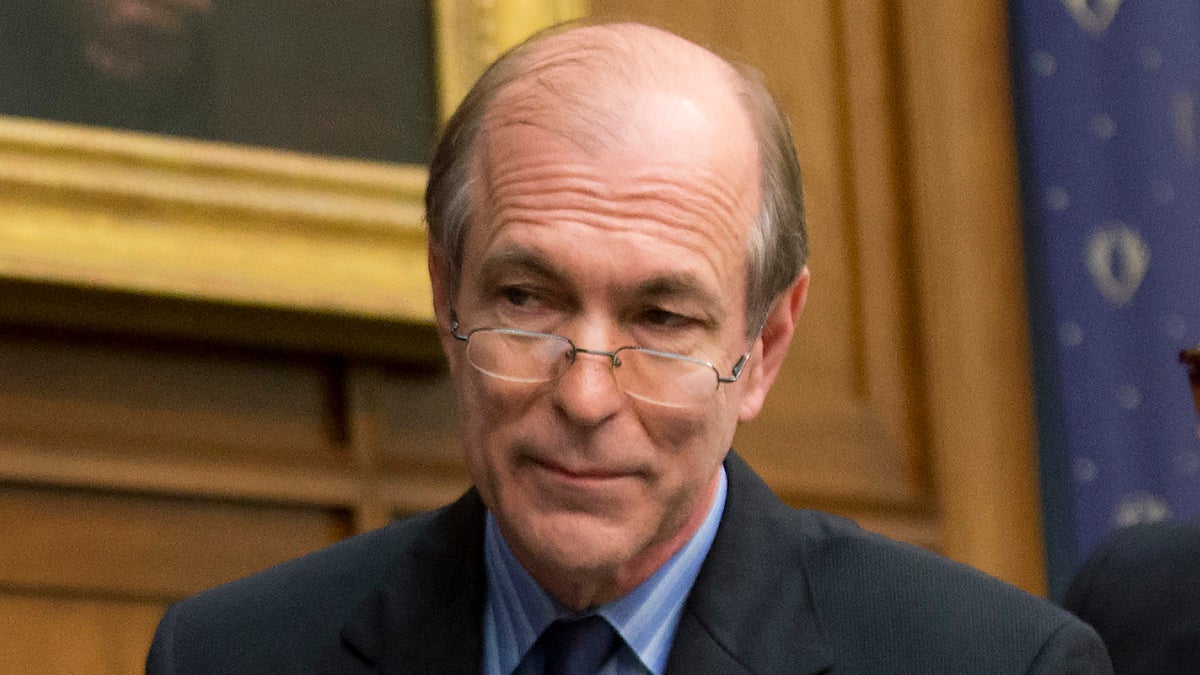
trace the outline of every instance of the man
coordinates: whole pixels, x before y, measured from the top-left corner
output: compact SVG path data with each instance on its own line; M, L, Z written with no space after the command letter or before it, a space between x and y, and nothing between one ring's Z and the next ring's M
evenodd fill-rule
M1094 633L1064 612L988 577L910 547L862 532L842 519L783 506L730 448L737 423L756 416L777 373L805 302L808 282L799 175L785 121L760 82L690 42L644 25L616 24L552 31L508 53L481 78L451 121L432 164L427 200L435 310L458 398L465 458L476 488L451 507L395 524L177 604L164 617L147 665L152 672L627 672L1108 673L1107 659Z

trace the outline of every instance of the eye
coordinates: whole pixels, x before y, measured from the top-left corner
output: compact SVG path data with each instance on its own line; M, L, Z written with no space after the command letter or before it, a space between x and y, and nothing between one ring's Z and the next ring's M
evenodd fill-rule
M694 324L695 320L689 317L682 315L660 308L649 308L643 312L643 322L647 325L657 328L682 328Z
M539 300L538 295L533 291L524 287L512 286L501 288L500 294L506 302L515 307L529 307L535 305Z

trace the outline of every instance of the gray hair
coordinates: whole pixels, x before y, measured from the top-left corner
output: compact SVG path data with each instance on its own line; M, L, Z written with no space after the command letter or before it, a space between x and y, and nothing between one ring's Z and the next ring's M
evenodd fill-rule
M786 118L767 89L759 72L748 66L723 61L731 67L733 87L749 119L757 141L761 179L761 202L747 241L747 273L746 321L751 337L760 329L774 299L794 282L802 272L807 259L807 244L800 169ZM534 62L535 51L544 38L570 30L579 24L556 27L540 33L505 53L482 74L449 120L431 162L425 200L431 255L439 255L451 292L456 292L475 188L472 161L477 140L492 102L506 86L548 66ZM637 45L607 49L610 62L637 60ZM597 45L603 53L606 45Z

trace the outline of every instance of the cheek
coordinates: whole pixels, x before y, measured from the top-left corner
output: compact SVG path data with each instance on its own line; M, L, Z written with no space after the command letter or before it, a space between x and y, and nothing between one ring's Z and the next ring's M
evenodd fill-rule
M475 384L477 372L467 364L464 368L461 363L455 375L459 422L461 426L462 444L473 475L489 453L488 447L492 444L491 438L497 426L496 419L505 408Z
M503 430L507 426L524 417L532 406L546 395L544 391L549 384L514 383L487 377L468 365L466 375L467 382L465 394L471 397L472 405L471 415L478 419L477 424L483 428L483 432Z
M513 384L487 378L472 367L468 365L457 373L457 396L460 422L462 426L463 442L468 461L478 465L483 462L496 463L502 461L502 457L494 457L506 447L506 440L522 428L530 407L538 397L536 386L525 384Z
M690 467L705 467L711 458L722 458L729 447L736 424L736 418L729 408L729 402L722 396L720 401L715 401L703 410L675 410L663 408L639 411L642 425L653 445L666 455L678 455L677 461Z
M502 450L505 446L503 438L503 425L499 422L505 407L497 404L471 385L471 370L469 366L459 381L458 402L462 453L471 482L479 491L485 503L492 509L497 508L499 491L507 471L505 459Z

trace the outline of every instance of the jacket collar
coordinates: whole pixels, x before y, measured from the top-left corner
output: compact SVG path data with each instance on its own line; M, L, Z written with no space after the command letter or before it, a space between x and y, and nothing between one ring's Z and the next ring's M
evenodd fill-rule
M486 589L483 551L485 506L474 488L451 505L427 515L430 521L424 528L411 528L408 544L391 542L405 549L385 579L360 605L342 632L343 643L361 659L381 673L479 673L482 659L482 626Z
M782 504L744 461L731 451L725 462L729 490L722 520L712 546L686 604L667 666L667 673L719 672L726 673L773 672L826 673L832 664L831 651L821 629L805 567L805 541L797 539L799 527L785 523L795 513ZM474 488L455 503L429 515L429 525L419 531L385 579L360 606L341 634L347 647L379 672L480 673L482 656L482 620L487 591L483 549L485 507Z
M784 505L741 458L731 451L724 462L730 486L722 522L681 617L667 669L668 675L698 672L763 673L783 672L809 674L829 672L833 663L833 651L820 625L804 557L809 543L801 534L801 525L789 522L797 513Z

